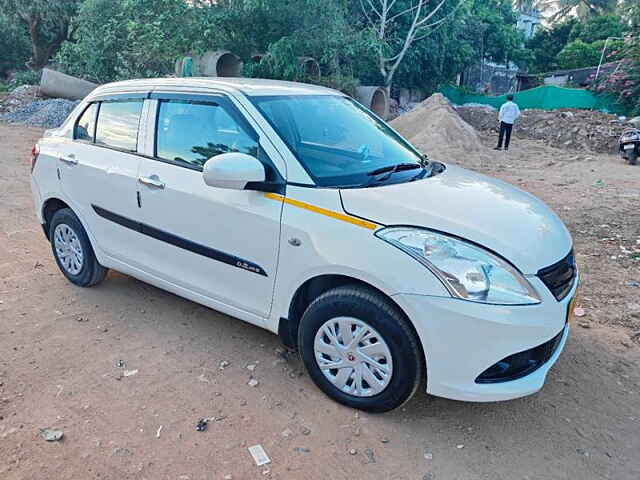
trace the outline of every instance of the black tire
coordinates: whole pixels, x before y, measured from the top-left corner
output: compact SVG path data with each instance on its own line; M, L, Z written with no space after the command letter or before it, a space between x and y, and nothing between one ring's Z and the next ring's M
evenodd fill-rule
M638 154L635 150L632 150L628 152L628 161L630 165L635 165L637 164L637 160Z
M97 284L103 281L106 276L108 270L98 263L86 232L79 220L72 210L68 208L64 208L55 212L50 222L49 229L49 236L54 257L58 266L67 279L74 284L81 287L89 287ZM59 257L54 237L56 229L59 225L66 225L71 228L78 238L83 257L82 265L78 273L69 272Z
M416 334L402 313L395 305L375 290L357 285L347 285L327 291L312 302L303 314L298 334L298 343L302 360L311 378L322 391L336 401L350 407L370 412L384 412L400 407L412 397L423 379L424 365L422 351ZM314 345L316 334L326 321L338 317L351 317L365 322L380 334L390 351L393 365L391 378L387 386L378 394L366 397L352 395L339 389L324 375L316 360Z

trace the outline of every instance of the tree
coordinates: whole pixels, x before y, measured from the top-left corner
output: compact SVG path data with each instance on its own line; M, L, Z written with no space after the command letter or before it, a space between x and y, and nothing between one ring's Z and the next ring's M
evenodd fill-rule
M377 39L377 64L385 86L390 86L394 75L412 45L425 38L452 16L465 1L460 0L452 11L446 15L439 18L436 16L446 4L447 0L437 0L433 2L426 0L411 0L407 1L389 0L360 0L361 8L369 26L375 31Z
M560 52L566 46L569 41L570 37L580 23L576 18L570 18L564 21L554 24L549 28L538 30L532 38L527 41L526 46L530 51L533 57L531 62L528 67L532 73L538 73L547 72L559 68L557 57Z
M31 49L28 35L22 25L16 23L14 18L8 16L4 13L0 13L0 51L3 52L0 58L0 77L4 76L8 71L23 69L30 56Z
M623 14L629 28L629 34L624 43L621 54L622 58L618 67L615 72L607 76L601 76L598 82L591 87L597 91L615 95L620 103L626 106L631 114L640 115L640 4L635 0L628 0L623 3Z
M558 54L557 59L560 67L564 69L573 69L587 67L597 65L600 59L601 51L593 44L588 44L579 39L567 44Z
M29 65L32 69L36 70L46 66L49 60L64 41L70 39L71 29L71 21L77 10L78 0L0 0L0 5L4 10L6 14L13 15L26 27L31 42L32 56Z
M559 21L575 15L582 19L599 15L615 12L618 2L617 0L540 0L534 3L537 7L544 11L552 12L550 18L551 22Z
M56 59L61 68L67 73L83 77L99 82L105 82L122 79L165 75L173 71L175 59L191 50L203 33L195 30L197 25L193 18L198 11L190 7L182 0L85 0L73 24L78 26L72 40L64 43Z
M607 15L600 15L592 17L583 22L576 23L573 28L570 36L570 40L574 40L579 39L586 43L592 43L599 40L605 40L609 37L622 37L624 28L620 16L612 14Z

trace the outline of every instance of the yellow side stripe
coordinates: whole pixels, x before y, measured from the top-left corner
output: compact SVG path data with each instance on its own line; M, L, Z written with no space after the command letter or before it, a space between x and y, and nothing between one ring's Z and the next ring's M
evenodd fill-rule
M338 220L352 224L364 228L374 230L379 226L374 223L354 217L346 215L316 206L297 200L273 193L264 193L265 197L274 200L286 203L294 206L303 209L329 217Z

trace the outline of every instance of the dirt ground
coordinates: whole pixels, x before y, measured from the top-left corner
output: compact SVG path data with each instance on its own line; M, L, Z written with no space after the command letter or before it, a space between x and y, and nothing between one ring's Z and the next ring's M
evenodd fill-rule
M596 479L637 480L640 476L640 263L640 167L625 166L616 156L573 154L530 141L516 140L509 153L433 150L431 157L469 167L515 184L545 200L559 213L574 235L577 257L583 276L581 307L586 316L575 319L567 346L540 394L504 403L472 404L436 398L420 393L402 409L383 415L363 414L338 405L321 394L301 368L298 358L282 353L277 336L115 272L96 288L80 289L68 283L58 271L34 214L29 189L28 152L41 131L0 124L0 479L28 479L310 479L505 479ZM272 463L257 468L246 447L261 443ZM47 426L64 431L63 441L48 443L39 436L39 429ZM195 431L196 422L202 417L215 417L204 432ZM252 374L260 382L256 388L246 385ZM138 373L123 377L124 370Z

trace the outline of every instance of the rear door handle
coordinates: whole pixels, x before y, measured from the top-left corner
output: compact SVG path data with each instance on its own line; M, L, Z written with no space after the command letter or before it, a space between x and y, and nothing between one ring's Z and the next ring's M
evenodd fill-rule
M78 160L76 159L74 154L70 154L67 156L62 155L58 158L63 162L69 165L76 165L78 164Z
M157 175L152 175L149 177L139 177L138 180L141 183L148 186L160 189L164 189L165 187L165 183L160 180Z

